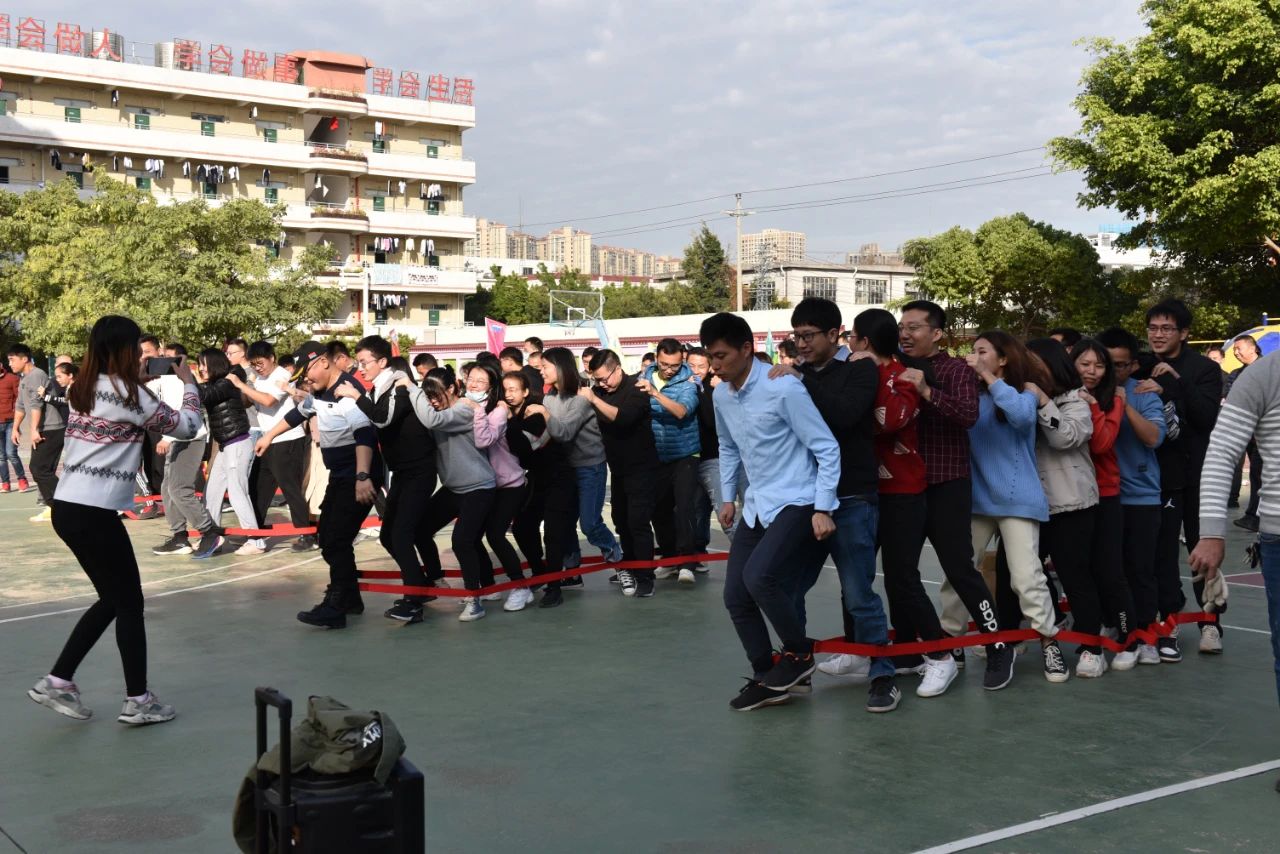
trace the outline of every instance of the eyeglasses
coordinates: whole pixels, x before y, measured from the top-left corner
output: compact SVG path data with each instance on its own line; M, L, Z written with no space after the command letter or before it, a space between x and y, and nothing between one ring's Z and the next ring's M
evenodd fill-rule
M915 334L923 329L933 329L932 325L927 323L912 323L910 324L899 324L898 328L900 332L904 331L910 334Z
M1147 326L1147 332L1150 334L1175 334L1181 331L1179 327L1172 325L1160 325L1152 324Z
M793 337L796 341L807 345L811 343L815 336L823 334L821 330L815 330L808 332L801 333L799 332L793 332Z
M374 366L381 360L375 359L371 359L369 360L357 360L356 364L362 369L368 368L369 367Z
M606 382L610 381L615 374L621 371L621 365L618 365L603 377L593 377L594 384L598 387L603 386Z

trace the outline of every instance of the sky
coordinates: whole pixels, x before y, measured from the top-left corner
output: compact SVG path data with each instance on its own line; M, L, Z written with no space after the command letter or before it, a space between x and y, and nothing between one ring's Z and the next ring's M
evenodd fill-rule
M463 135L464 153L477 163L477 183L464 193L466 212L539 233L570 224L594 233L594 242L678 255L702 220L732 247L734 222L722 214L742 191L745 233L769 227L807 232L809 256L832 261L872 241L889 250L910 239L1020 211L1063 228L1089 233L1119 218L1113 212L1078 209L1079 173L1051 174L1041 146L1053 136L1075 133L1080 121L1071 104L1090 57L1081 38L1133 39L1143 32L1138 0L1077 0L1073 3L773 0L632 0L532 0L528 2L354 3L329 0L160 4L118 0L111 3L8 1L2 11L100 28L104 26L132 41L151 42L177 37L268 51L323 49L362 54L379 66L474 78L477 125ZM769 208L813 202L822 207Z

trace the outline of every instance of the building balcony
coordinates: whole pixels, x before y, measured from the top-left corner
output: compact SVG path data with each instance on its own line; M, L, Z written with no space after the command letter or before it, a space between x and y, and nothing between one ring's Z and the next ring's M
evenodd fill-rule
M370 290L419 293L445 293L471 295L476 292L477 276L474 272L404 264L385 263L372 265L366 268L370 278Z
M368 210L369 232L389 236L420 236L457 238L465 240L475 239L476 231L476 218L457 214L431 214L422 210L414 211L403 210L383 211Z

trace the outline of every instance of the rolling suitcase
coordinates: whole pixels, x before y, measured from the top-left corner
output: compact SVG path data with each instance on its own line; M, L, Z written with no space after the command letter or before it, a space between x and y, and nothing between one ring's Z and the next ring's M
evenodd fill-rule
M279 718L281 775L273 781L267 771L255 771L254 806L257 815L255 849L260 854L272 851L271 841L276 841L275 851L309 854L361 854L379 852L387 854L422 854L425 848L424 781L422 773L401 756L384 786L374 780L372 768L348 774L322 775L307 771L291 773L291 733L292 701L273 688L256 688L255 695L258 760L267 752L267 705L277 709Z

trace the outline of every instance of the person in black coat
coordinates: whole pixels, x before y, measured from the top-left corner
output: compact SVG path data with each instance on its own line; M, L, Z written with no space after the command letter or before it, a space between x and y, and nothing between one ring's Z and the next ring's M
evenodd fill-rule
M249 490L250 472L254 458L254 444L250 439L249 420L242 394L227 376L232 368L225 354L219 350L212 348L200 352L197 365L202 382L198 387L201 403L206 412L211 440L217 443L218 451L210 467L205 494L206 506L216 525L220 519L224 492L227 496L242 529L256 529L257 520ZM235 553L241 555L262 554L266 549L264 539L251 536ZM213 556L197 550L192 557L205 558Z

